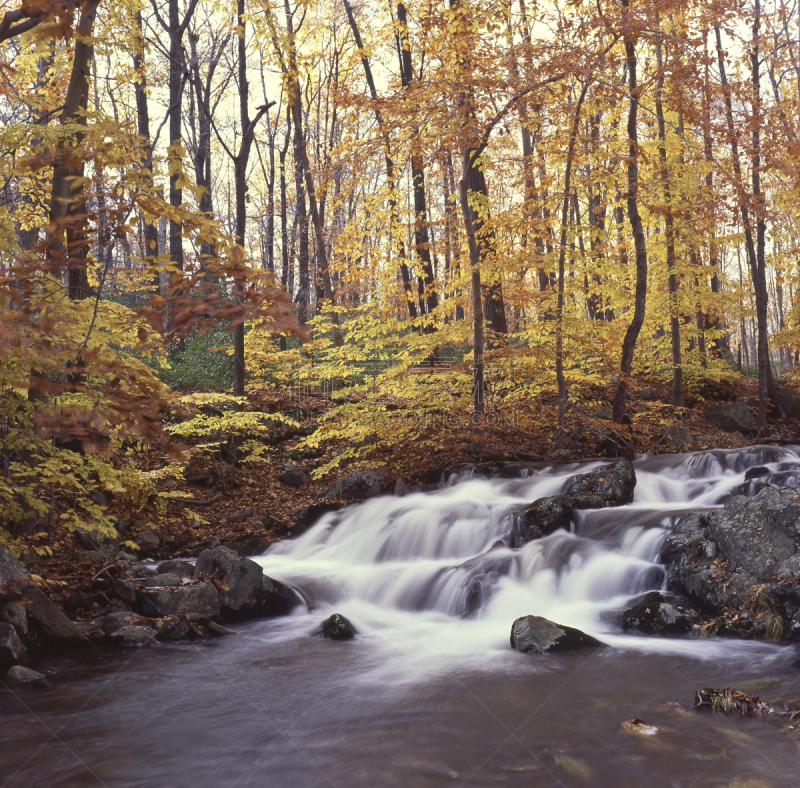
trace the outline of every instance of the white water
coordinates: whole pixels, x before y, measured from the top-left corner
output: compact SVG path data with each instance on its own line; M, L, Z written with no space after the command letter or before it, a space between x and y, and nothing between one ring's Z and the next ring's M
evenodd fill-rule
M415 493L403 498L381 497L325 516L302 537L278 544L258 560L267 574L297 588L309 605L278 625L281 636L293 639L309 631L334 611L349 617L372 652L374 669L365 673L382 680L419 680L454 668L489 669L513 665L520 657L509 648L510 624L519 616L533 614L582 629L617 648L710 659L734 655L765 660L778 654L775 646L737 641L660 639L621 635L617 615L635 595L663 588L664 573L656 558L672 517L689 510L714 508L736 486L743 483L746 469L764 464L785 483L796 483L800 473L800 455L795 448L756 447L738 451L716 451L638 458L634 463L637 479L634 502L629 506L577 513L571 532L560 531L515 550L498 544L512 529L512 509L558 492L568 477L604 464L599 462L548 468L520 480L457 480L435 493Z

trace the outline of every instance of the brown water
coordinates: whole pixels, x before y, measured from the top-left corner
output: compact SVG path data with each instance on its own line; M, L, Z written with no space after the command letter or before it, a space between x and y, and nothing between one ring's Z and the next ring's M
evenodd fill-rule
M559 483L568 470L512 482L467 482L436 495L374 501L348 511L261 560L269 573L297 584L315 609L285 618L237 625L237 636L202 644L164 645L133 652L100 650L51 661L49 688L0 688L0 787L219 788L237 786L371 788L378 786L706 786L759 788L800 785L800 740L783 717L747 718L690 711L695 687L735 687L760 694L770 701L800 696L796 647L733 641L669 641L621 635L616 613L626 598L663 582L656 558L666 519L679 509L714 505L712 497L740 482L745 468L771 459L783 465L798 460L792 451L782 450L774 457L755 452L716 457L702 455L637 461L637 499L632 506L581 518L575 530L520 549L485 552L507 525L498 512ZM518 609L580 624L613 647L590 652L532 658L510 651L507 633ZM335 608L353 619L362 634L353 642L335 643L308 636L317 622ZM660 730L648 738L621 730L620 723L638 716ZM465 616L464 599L473 599L478 578L480 607Z

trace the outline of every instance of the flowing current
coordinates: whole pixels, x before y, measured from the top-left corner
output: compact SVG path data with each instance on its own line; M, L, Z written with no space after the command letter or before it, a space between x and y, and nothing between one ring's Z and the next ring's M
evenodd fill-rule
M305 601L290 616L231 625L237 635L193 644L167 644L126 652L107 647L46 662L50 685L41 689L0 687L0 788L239 788L434 788L441 786L656 788L775 788L800 785L800 738L785 716L751 718L691 711L695 687L733 687L761 695L778 709L800 693L796 646L717 639L664 639L622 634L619 613L639 594L665 586L657 555L672 520L685 512L719 506L752 467L766 465L774 483L798 485L800 454L796 448L757 448L637 458L635 501L627 506L577 513L573 527L512 550L507 546L516 511L536 499L558 493L566 479L601 463L541 468L520 479L480 479L465 473L434 492L377 498L326 516L299 538L278 544L257 559L268 574L293 586ZM513 620L534 613L593 634L612 648L541 656L520 655L508 645ZM347 616L359 630L355 640L336 643L311 634L333 611ZM627 732L621 724L638 716L659 731L648 737Z

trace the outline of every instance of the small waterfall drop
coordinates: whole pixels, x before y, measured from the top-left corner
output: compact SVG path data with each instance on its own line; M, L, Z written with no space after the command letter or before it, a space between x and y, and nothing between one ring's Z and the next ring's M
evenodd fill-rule
M520 615L535 614L579 628L615 646L670 654L690 653L713 658L725 650L767 648L763 644L648 638L621 635L618 613L638 594L664 588L665 574L657 558L672 519L685 512L718 507L744 479L748 467L767 466L762 483L800 477L800 455L796 449L758 446L734 451L715 450L679 455L641 456L633 463L638 477L633 504L627 506L576 512L571 531L562 530L513 550L508 545L516 510L539 498L557 494L569 477L605 464L598 462L543 468L520 480L454 479L437 492L377 498L326 515L301 537L277 544L258 560L267 574L298 588L310 608L285 621L286 637L293 637L335 610L349 617L396 672L441 669L457 664L479 667L513 659L508 643L511 622Z

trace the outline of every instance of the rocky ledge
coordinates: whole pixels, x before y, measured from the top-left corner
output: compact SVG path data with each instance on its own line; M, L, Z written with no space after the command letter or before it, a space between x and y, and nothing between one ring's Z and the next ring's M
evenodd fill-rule
M93 641L104 641L122 646L143 646L159 641L174 641L231 633L220 623L254 618L284 615L303 601L295 591L264 574L259 564L223 546L216 546L201 553L194 565L187 561L173 560L163 562L154 570L142 563L117 562L107 568L116 575L108 594L97 594L101 599L92 603L93 614L73 622L24 571L6 548L0 546L0 670L28 663L31 655L70 647L86 645Z

